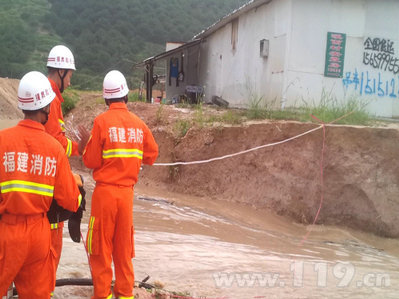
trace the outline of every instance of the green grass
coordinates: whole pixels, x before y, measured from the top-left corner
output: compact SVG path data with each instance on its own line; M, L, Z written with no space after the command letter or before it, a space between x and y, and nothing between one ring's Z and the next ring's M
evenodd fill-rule
M176 106L180 108L185 108L189 109L194 110L194 116L192 125L194 125L197 127L202 128L208 125L212 125L216 123L241 124L244 120L245 114L244 110L228 109L217 107L216 108L212 106L208 107L204 107L203 104L204 103L194 104L181 103ZM220 113L213 113L208 111L212 109L216 111L220 111Z
M271 114L269 113L272 111L269 107L268 103L263 99L265 98L261 97L251 96L250 100L249 101L249 106L246 112L246 117L251 120L254 119L266 119L270 118Z
M302 99L302 105L294 108L290 107L283 110L281 109L274 109L271 107L275 107L275 101L265 101L262 97L258 98L254 98L250 100L248 108L246 111L245 116L250 120L254 119L289 120L294 120L304 122L320 122L313 118L312 115L325 123L333 122L339 124L362 125L370 125L374 120L367 112L365 108L369 102L363 102L356 98L351 98L344 100L339 100L329 93L323 91L319 102L309 101Z
M63 92L62 96L64 100L64 101L62 104L62 109L63 115L65 115L69 113L73 108L75 108L76 103L78 102L80 98L77 91L73 89L69 88Z
M368 125L374 121L370 115L366 112L365 108L367 103L362 102L358 99L354 98L351 98L346 101L340 101L333 99L322 100L317 106L311 107L304 107L304 113L309 115L313 115L322 121L326 123L333 122L339 124L364 125ZM344 117L341 119L339 118Z
M186 102L181 102L175 105L177 106L175 107L180 108L194 108L197 106Z
M194 120L197 125L201 128L203 128L205 124L206 121L203 109L202 103L195 105L195 115Z
M146 99L144 95L140 96L138 92L129 92L128 97L128 102L146 102Z
M160 104L159 108L157 109L156 116L156 124L158 125L162 125L164 122L164 104Z
M191 127L192 127L192 123L190 121L186 120L178 120L174 125L174 131L176 134L178 138L183 138Z

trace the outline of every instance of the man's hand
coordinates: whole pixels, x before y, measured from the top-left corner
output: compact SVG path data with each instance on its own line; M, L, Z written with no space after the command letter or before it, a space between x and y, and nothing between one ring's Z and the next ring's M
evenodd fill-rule
M90 133L89 132L84 126L80 125L79 124L78 128L80 140L78 143L78 151L80 155L82 155L86 145L90 137Z

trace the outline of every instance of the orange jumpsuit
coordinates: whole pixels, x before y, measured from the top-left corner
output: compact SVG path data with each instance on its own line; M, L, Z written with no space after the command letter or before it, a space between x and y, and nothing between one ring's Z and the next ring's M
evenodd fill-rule
M76 211L79 206L81 197L70 169L68 160L61 145L45 132L43 125L31 120L23 120L15 127L0 131L0 273L0 297L5 294L10 284L14 281L20 298L48 298L55 282L55 275L50 242L50 225L46 216L54 195L57 199L58 204L71 211Z
M65 152L68 157L73 156L79 156L78 147L78 143L69 139L65 135L65 125L62 110L61 104L65 101L64 100L58 87L53 80L49 79L51 85L53 90L56 94L56 98L51 102L50 111L49 117L47 123L45 125L45 131L51 135L59 141L65 150Z
M64 100L59 89L57 85L53 80L49 79L52 88L56 95L55 99L51 103L50 108L50 112L48 120L45 126L45 131L51 135L59 141L65 150L65 154L69 157L72 155L77 156L79 155L78 150L78 145L76 141L72 141L65 136L65 127L61 104ZM62 246L62 241L64 222L57 223L51 223L51 235L52 245L55 255L55 271L57 270L59 262L61 256Z
M109 110L97 117L94 122L92 133L83 155L83 160L86 167L94 169L93 174L96 185L92 196L91 213L87 238L87 245L89 253L94 287L94 298L111 298L112 269L111 264L113 259L115 272L114 296L121 298L133 298L134 275L132 261L134 253L133 200L133 188L138 179L138 175L141 164L153 164L158 156L158 147L151 132L142 120L128 110L126 103L111 103Z

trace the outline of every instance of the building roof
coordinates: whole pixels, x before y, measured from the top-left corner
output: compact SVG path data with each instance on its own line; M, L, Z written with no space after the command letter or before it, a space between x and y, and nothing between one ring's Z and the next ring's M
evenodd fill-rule
M136 67L140 67L145 65L150 64L169 56L175 53L177 53L187 48L200 44L202 40L227 24L236 18L245 13L264 4L271 2L273 0L251 0L239 8L233 11L229 14L220 19L215 23L202 31L198 34L194 36L192 40L176 48L159 54L155 56L150 57L139 63L133 66Z
M236 18L245 13L264 4L266 4L272 1L273 0L251 0L239 8L233 11L229 14L220 19L215 23L193 37L193 40L205 38L224 26L229 23Z
M141 62L133 66L136 67L140 67L150 63L152 63L162 59L170 56L173 54L180 52L185 49L192 47L201 43L201 39L195 39L193 40L188 42L178 47L173 49L159 54L148 58Z

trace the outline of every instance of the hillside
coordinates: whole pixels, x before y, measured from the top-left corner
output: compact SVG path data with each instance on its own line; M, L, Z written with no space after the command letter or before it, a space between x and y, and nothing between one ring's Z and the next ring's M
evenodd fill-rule
M117 1L95 0L82 1L78 0L2 0L0 4L0 77L20 78L24 73L31 70L46 71L45 66L47 55L51 47L60 43L68 45L74 53L78 69L73 78L72 84L79 88L90 88L99 89L100 82L107 71L113 68L117 68L126 74L132 83L138 81L139 75L132 75L132 65L142 59L163 51L166 41L188 41L196 34L236 8L244 4L247 0L167 0L121 0Z

